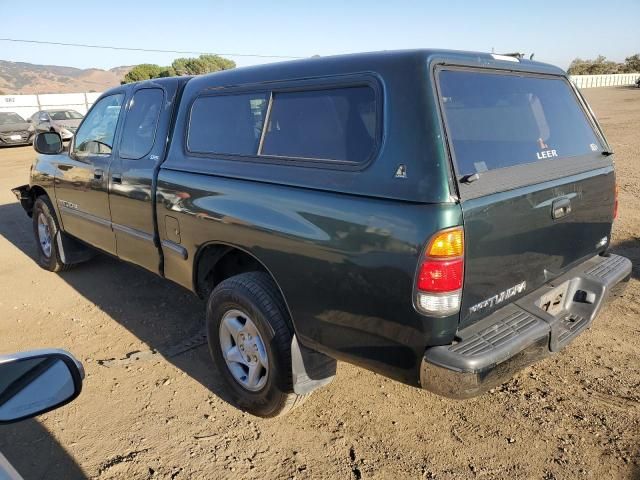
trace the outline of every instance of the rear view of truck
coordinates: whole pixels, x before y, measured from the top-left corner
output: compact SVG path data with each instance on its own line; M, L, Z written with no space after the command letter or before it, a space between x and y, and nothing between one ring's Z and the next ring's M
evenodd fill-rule
M459 292L460 318L458 334L453 345L428 348L421 369L421 384L436 393L458 398L473 396L508 378L516 370L563 347L590 325L613 288L629 278L632 263L623 257L607 254L612 224L617 212L617 198L612 153L588 107L565 76L488 69L439 66L434 72L440 107L464 218L464 239L457 255L463 250Z

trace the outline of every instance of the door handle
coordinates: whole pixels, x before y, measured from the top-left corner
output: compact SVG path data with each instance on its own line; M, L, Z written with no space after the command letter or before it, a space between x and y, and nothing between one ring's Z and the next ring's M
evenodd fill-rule
M113 183L120 184L122 183L122 178L121 174L112 174L111 177Z
M99 180L103 178L103 175L104 173L102 169L96 168L94 171L94 179Z
M552 202L552 218L557 219L566 216L571 213L572 209L570 199L568 198L562 198Z

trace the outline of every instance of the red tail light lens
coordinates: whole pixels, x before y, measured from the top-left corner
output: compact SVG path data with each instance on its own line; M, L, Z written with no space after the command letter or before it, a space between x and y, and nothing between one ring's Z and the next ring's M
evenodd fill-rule
M428 243L416 275L416 285L415 306L420 312L431 316L440 317L447 316L457 313L460 308L461 294L463 282L464 266L464 233L462 227L454 227L436 233Z
M619 206L618 199L618 195L619 191L617 182L616 181L615 188L614 205L614 209L613 216L614 220L617 218L618 214L618 204Z
M458 290L462 287L463 271L463 262L462 258L451 260L432 260L427 258L422 263L419 272L417 287L420 291L435 292L449 292Z

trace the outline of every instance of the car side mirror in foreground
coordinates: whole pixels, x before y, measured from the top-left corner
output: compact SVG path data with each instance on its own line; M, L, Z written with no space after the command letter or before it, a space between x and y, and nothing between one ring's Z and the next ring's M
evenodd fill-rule
M63 144L62 139L59 133L55 132L45 132L36 134L34 141L34 148L38 153L47 155L58 154L63 151Z
M0 356L0 424L10 423L36 416L67 404L77 397L81 392L84 373L82 365L70 354L61 350L39 350L12 355Z

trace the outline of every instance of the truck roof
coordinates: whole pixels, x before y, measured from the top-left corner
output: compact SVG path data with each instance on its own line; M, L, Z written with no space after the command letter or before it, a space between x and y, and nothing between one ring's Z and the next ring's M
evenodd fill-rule
M195 82L203 82L220 85L230 85L240 83L254 82L259 78L263 79L272 78L276 75L284 76L295 75L296 77L313 76L320 74L327 74L327 70L354 71L366 66L366 70L374 70L387 67L398 67L403 64L408 65L418 62L427 64L438 63L472 65L480 67L501 68L511 70L558 75L566 75L565 71L553 65L542 62L483 52L450 50L444 49L406 49L404 50L390 50L314 57L235 68L192 77L174 77L158 78L134 83L155 82L162 83L175 81L175 79L191 79Z
M412 49L410 50L395 50L338 55L270 63L221 71L194 77L193 81L214 82L221 85L250 82L260 78L272 78L274 74L282 76L294 75L300 77L326 74L327 70L342 71L374 70L414 65L418 63L430 65L434 63L473 65L480 67L488 67L558 75L565 75L564 71L556 66L536 61L482 52L462 51L438 49Z

